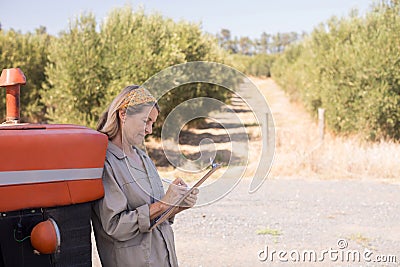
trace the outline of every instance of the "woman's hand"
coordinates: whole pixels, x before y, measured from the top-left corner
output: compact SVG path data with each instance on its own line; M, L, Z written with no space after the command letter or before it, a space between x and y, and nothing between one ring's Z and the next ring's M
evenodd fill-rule
M199 189L197 188L195 188L183 201L183 202L179 204L179 207L184 209L191 208L196 204L197 198L197 194L199 193ZM179 185L185 187L185 194L189 188L187 184L180 178L178 178L174 180L176 181L179 180Z
M160 215L173 205L187 192L187 188L188 188L186 184L181 178L177 178L172 182L168 188L166 193L162 199L161 200L150 205L150 219L154 219Z
M161 201L168 204L170 206L176 203L178 200L180 198L189 190L188 185L180 178L176 178L169 187L164 197ZM183 201L183 202L179 204L179 207L184 208L189 208L193 207L196 203L197 199L197 194L199 193L199 189L195 188Z
M183 195L187 192L188 188L187 184L180 178L176 178L168 188L168 189L165 195L161 200L162 203L167 205L170 206L174 205ZM191 193L189 196L192 195ZM187 197L185 200L186 201Z
M199 189L197 188L195 188L184 200L180 207L187 208L191 208L196 204L197 198L197 194L199 193Z
M171 184L168 188L166 193L162 199L158 202L154 203L150 205L150 219L154 219L160 215L173 205L189 190L187 184L180 178L176 178ZM180 212L186 209L191 208L194 206L197 200L197 194L199 193L199 189L195 188L178 206L173 212L170 217L171 217Z

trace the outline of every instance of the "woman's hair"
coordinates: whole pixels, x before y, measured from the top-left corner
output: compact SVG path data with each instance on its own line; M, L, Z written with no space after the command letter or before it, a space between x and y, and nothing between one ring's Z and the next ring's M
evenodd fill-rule
M125 109L128 110L130 115L141 112L145 106L152 106L156 107L157 111L160 112L159 105L155 102L150 102L138 105L133 106L129 106L126 108L121 108L122 103L127 100L126 98L130 92L141 87L135 85L131 85L124 88L114 99L103 114L101 116L97 124L96 130L103 133L107 135L109 140L110 140L117 136L117 135L120 130L120 123L118 111L121 109Z

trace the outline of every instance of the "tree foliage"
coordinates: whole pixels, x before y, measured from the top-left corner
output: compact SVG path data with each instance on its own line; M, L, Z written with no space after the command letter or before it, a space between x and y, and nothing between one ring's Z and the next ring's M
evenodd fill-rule
M290 47L275 61L272 71L273 77L294 97L302 100L310 111L315 114L318 107L325 107L327 122L331 129L339 133L361 133L365 138L373 140L384 138L391 138L400 139L400 71L400 2L396 0L382 1L372 6L370 11L364 17L360 17L355 9L348 17L339 19L334 17L318 27L301 43Z
M277 55L285 50L290 45L299 41L305 34L301 35L295 32L285 33L268 34L264 31L259 38L252 39L246 36L232 38L231 32L227 29L222 29L220 33L217 36L218 42L223 49L229 53L228 57L230 57L229 64L233 67L248 75L267 77L271 77L271 67Z
M271 68L275 59L278 56L275 54L258 54L250 56L239 54L231 55L231 60L229 64L240 71L248 75L256 76L261 77L271 77Z
M0 31L0 67L5 68L20 67L27 77L27 85L21 89L21 108L23 121L36 122L71 123L94 127L100 115L105 109L107 104L126 86L132 84L141 84L163 69L176 64L194 61L211 61L223 63L226 54L218 45L215 37L202 33L200 25L183 21L176 22L157 13L145 14L143 10L134 11L129 5L111 11L103 22L99 24L91 13L81 15L73 20L67 29L57 37L49 36L43 26L34 33L23 34L15 31ZM163 118L179 102L191 97L202 96L211 96L226 101L230 93L213 85L190 85L181 86L185 89L167 97L169 101L160 101ZM0 95L3 108L0 112L1 117L5 118L5 90L1 90ZM155 132L161 132L156 127Z
M69 30L61 33L60 37L54 40L51 44L49 50L49 60L46 70L48 86L45 87L43 98L46 105L48 118L51 122L79 124L94 127L97 120L103 109L105 102L106 88L110 80L107 66L105 64L105 57L104 43L96 29L96 22L95 17L91 14L86 15L82 15L70 23Z
M20 68L28 79L26 85L21 87L21 96L20 100L21 106L21 121L39 122L44 120L45 114L45 106L43 102L41 93L42 85L46 78L44 69L47 61L48 47L51 38L46 32L46 28L42 27L37 29L34 33L21 34L21 33L13 30L7 31L0 30L0 63L1 69L12 68ZM0 120L5 121L5 89L1 87L0 92Z
M124 8L114 9L103 23L97 25L94 16L90 14L84 14L71 23L69 29L50 45L49 63L45 70L48 77L45 101L48 111L48 116L51 122L82 124L87 126L94 127L101 113L111 101L125 86L133 84L141 84L160 71L175 64L193 61L212 61L223 62L224 56L223 52L218 46L215 39L203 34L198 24L189 23L184 21L175 22L158 14L145 14L143 10L133 11L131 7L125 6ZM188 94L192 96L215 93L225 101L228 97L228 93L217 94L213 86L203 86L200 94L196 94L198 85L187 85L186 90L173 94L173 100L160 102L162 111L161 119L170 112L177 102L187 99ZM160 124L156 124L155 132L159 133Z

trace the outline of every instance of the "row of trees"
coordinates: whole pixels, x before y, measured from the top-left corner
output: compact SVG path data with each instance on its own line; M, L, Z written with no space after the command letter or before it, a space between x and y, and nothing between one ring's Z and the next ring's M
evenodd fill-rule
M276 57L281 53L290 45L300 41L305 35L305 33L299 34L295 32L285 33L268 34L264 32L260 35L260 38L252 39L246 36L242 37L232 37L230 30L226 29L222 29L221 32L216 35L219 45L229 54L231 64L237 69L248 75L267 77L271 77L271 67Z
M106 20L99 25L92 14L85 14L70 23L69 28L57 37L48 35L43 27L32 33L22 34L13 30L0 32L0 67L5 68L20 67L28 78L27 84L21 91L22 120L33 122L73 123L94 127L99 117L113 97L127 85L134 83L141 84L158 72L172 65L193 61L211 61L225 63L225 53L218 45L215 39L202 33L199 25L186 22L175 22L158 14L146 15L142 9L134 13L130 6L110 11ZM212 85L203 85L199 91L197 84L192 87L186 86L184 91L177 92L173 95L178 100L187 97L187 91L198 92L203 96L215 94L216 88ZM162 106L163 114L167 114L173 108L172 101L163 101ZM226 89L218 94L218 99L225 100L230 96ZM5 105L4 89L0 97L1 107ZM0 111L0 117L5 118L4 107Z
M226 29L222 29L220 33L216 36L221 47L227 51L233 54L241 54L249 56L259 54L269 54L280 53L284 51L285 47L300 40L305 36L305 33L300 34L295 32L270 34L263 32L259 38L252 39L246 36L240 37L232 37L230 30Z
M213 36L203 34L199 25L186 22L175 22L158 14L146 15L142 9L135 12L128 6L110 12L106 20L99 25L92 14L84 14L71 22L68 29L57 37L47 34L45 27L40 27L32 33L23 34L13 30L5 31L0 29L0 67L5 68L18 67L22 69L28 78L27 85L23 87L21 97L22 121L37 122L49 122L83 124L93 127L106 105L123 87L132 82L141 84L154 74L167 67L180 63L200 60L226 63L247 74L259 76L270 76L270 69L276 54L281 51L290 43L297 41L299 37L296 33L271 35L263 33L259 39L251 40L247 37L232 38L229 30L225 29L221 31L221 35ZM211 85L203 86L193 85L174 93L176 97L174 101L168 96L169 101L161 102L165 116L181 99L212 94L220 100L226 100L229 93L218 90ZM5 90L0 90L0 104L5 105ZM0 110L0 118L5 118L5 108Z
M327 125L336 132L353 134L357 133L368 139L376 140L383 138L389 138L400 139L400 13L400 0L387 0L375 4L365 16L360 16L354 10L349 17L339 19L334 17L319 26L302 42L288 47L285 51L275 62L272 69L272 77L294 98L302 100L307 108L314 114L319 107L326 108Z

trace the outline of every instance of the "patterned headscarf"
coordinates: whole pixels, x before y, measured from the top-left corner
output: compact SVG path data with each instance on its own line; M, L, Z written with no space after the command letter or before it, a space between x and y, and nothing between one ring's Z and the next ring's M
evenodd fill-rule
M146 103L152 102L156 102L156 100L154 96L147 90L144 88L140 87L138 88L133 90L128 93L124 100L121 104L118 109L124 109L130 106L130 107Z

